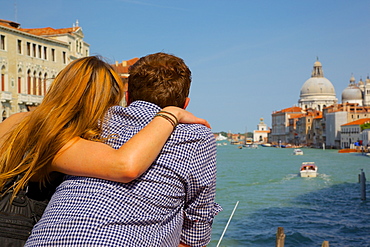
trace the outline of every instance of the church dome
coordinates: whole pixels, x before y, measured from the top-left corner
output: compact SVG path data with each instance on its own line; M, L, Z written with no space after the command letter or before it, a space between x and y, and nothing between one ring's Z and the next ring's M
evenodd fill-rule
M316 109L320 111L325 107L333 104L337 102L335 90L333 85L328 79L324 77L323 69L322 68L322 64L317 60L314 65L311 76L303 85L300 92L300 98L298 102L299 106L303 109L307 109L309 108Z
M346 102L349 103L355 103L355 101L362 100L362 92L360 88L355 85L351 84L348 87L343 90L342 95L342 103Z
M334 87L333 85L327 78L323 77L312 77L306 81L303 85L301 89L300 96L301 98L307 96L313 95L317 95L336 96Z

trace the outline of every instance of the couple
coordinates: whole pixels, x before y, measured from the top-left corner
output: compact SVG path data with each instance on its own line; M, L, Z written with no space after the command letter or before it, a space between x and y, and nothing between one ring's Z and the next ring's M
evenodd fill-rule
M186 119L190 117L170 106L187 107L191 72L180 58L163 53L157 53L142 58L131 67L126 97L129 107L110 106L104 120L99 122L97 131L90 133L79 133L77 138L61 143L50 165L33 172L32 180L50 171L55 171L71 174L56 190L42 218L35 226L25 246L204 246L209 243L213 217L222 209L214 202L216 169L215 165L216 159L215 141L209 129L199 124L182 124L177 126L178 122L185 123L206 123L195 118ZM141 169L117 169L121 167L112 164L112 152L105 147L85 148L88 141L79 137L87 137L92 140L100 130L100 139L119 151L127 145L126 153L121 153L121 157L127 162L140 163ZM98 156L104 155L102 150L106 150L106 157L100 166L89 167L89 162L94 163ZM80 112L77 117L86 114L93 114L99 108ZM64 124L66 129L73 124L74 118ZM169 125L174 130L172 134L166 134ZM151 164L154 158L154 164L146 171L145 164ZM109 89L103 87L98 90L121 90L113 87ZM140 142L133 143L141 133ZM160 143L161 139L168 139L166 144ZM98 80L108 80L104 76ZM161 123L154 127L155 121ZM89 157L81 159L86 153ZM135 177L139 178L130 182Z

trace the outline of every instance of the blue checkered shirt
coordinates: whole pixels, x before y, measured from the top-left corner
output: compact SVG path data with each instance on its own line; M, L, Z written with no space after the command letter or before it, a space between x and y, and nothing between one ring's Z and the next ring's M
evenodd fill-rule
M180 241L191 246L206 246L210 240L212 222L215 215L223 209L214 201L216 180L216 149L215 140L210 130L202 125L196 124L180 124L172 134L163 148L160 154L149 170L140 177L130 183L125 184L93 178L69 176L58 188L51 200L42 218L34 228L26 246L131 246L135 247L154 246L178 246ZM115 133L118 137L109 139L108 144L117 149L151 121L160 108L153 104L142 101L137 101L125 108L118 106L110 108L108 115L108 122L104 129L103 137Z

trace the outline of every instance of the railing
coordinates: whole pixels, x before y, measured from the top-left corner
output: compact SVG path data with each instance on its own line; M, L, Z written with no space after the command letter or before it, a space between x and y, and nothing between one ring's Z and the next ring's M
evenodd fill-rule
M1 91L1 95L0 98L1 102L11 101L12 99L12 93L10 92L5 91Z

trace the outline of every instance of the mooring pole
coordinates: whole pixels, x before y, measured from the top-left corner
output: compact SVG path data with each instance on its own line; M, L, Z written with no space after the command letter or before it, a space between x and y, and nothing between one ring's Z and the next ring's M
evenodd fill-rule
M285 239L284 228L282 227L278 227L278 229L276 235L276 247L284 247Z
M362 201L366 200L366 179L365 174L362 168L361 171L360 177L361 191L361 200L364 200Z
M320 247L329 247L329 241L323 241L322 246Z

